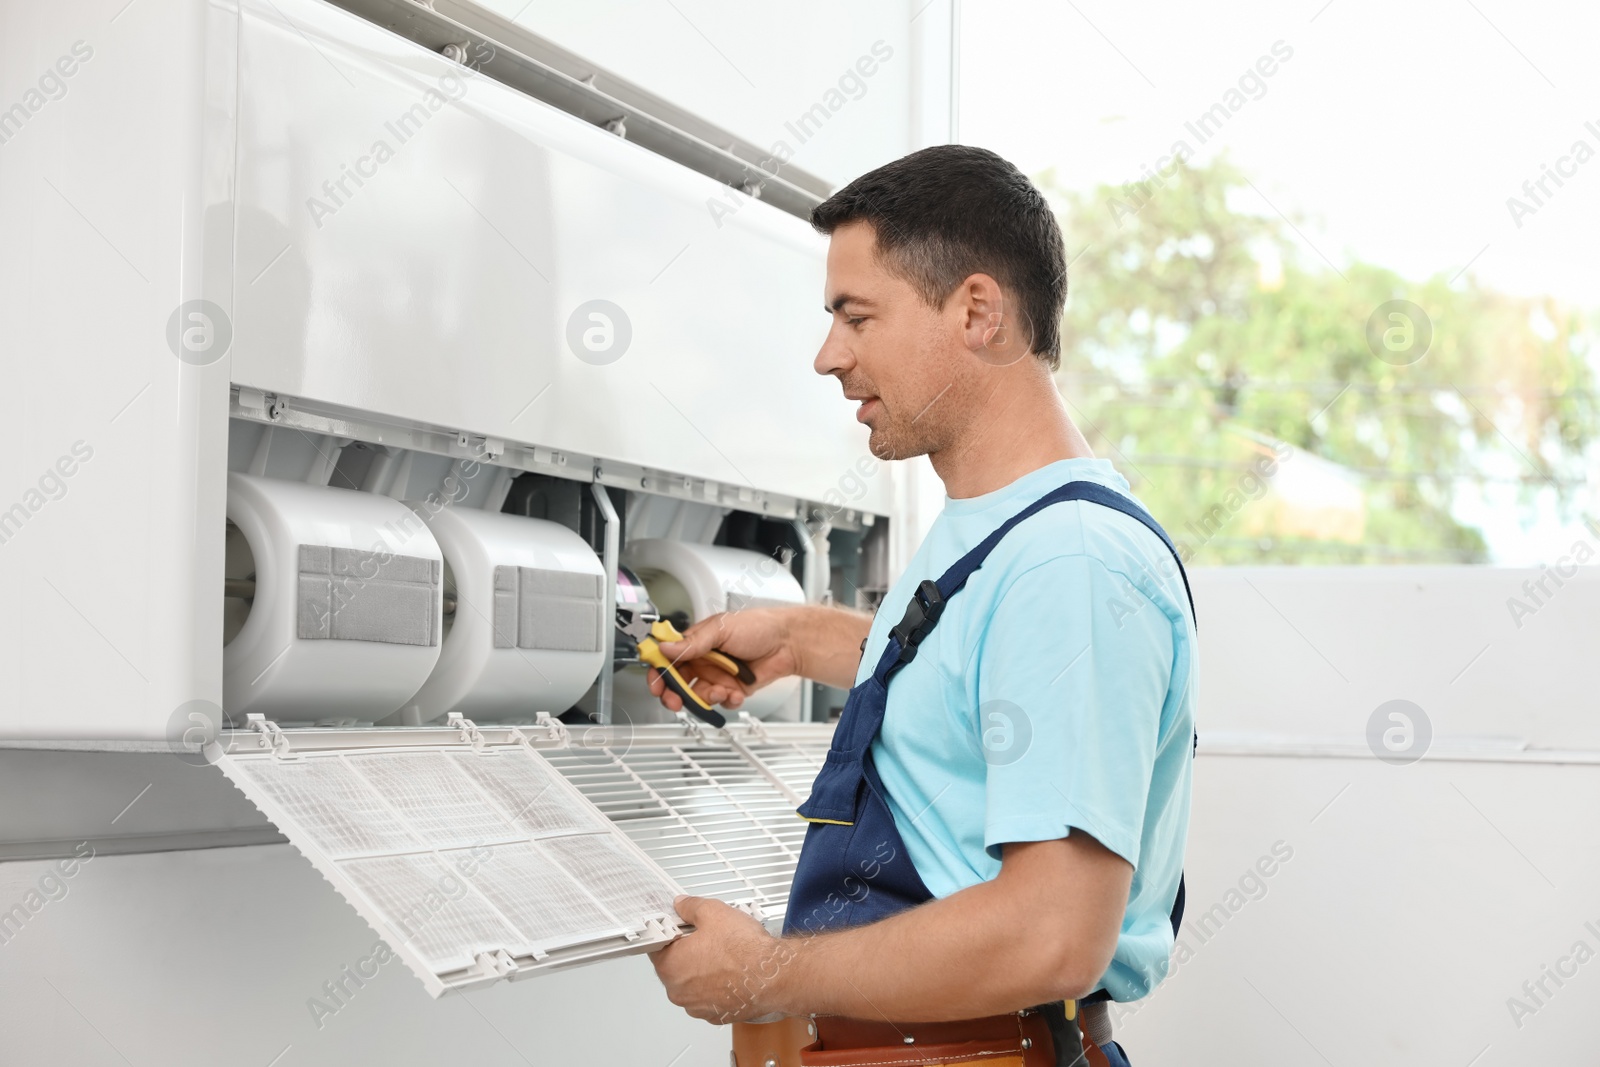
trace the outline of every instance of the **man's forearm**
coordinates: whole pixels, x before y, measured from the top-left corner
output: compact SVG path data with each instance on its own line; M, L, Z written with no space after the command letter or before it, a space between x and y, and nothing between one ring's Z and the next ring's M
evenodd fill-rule
M1080 895L1062 895L1055 874L1069 858L1068 853L1100 848L1092 840L1079 839L1020 846L1032 854L1008 874L872 924L833 933L786 938L780 944L763 1002L789 1014L817 1013L906 1022L955 1020L1013 1011L1033 1005L1086 994L1102 974L1115 947L1117 924L1108 919L1106 900L1125 899L1131 871L1120 859L1073 869Z
M769 1003L788 1014L827 1014L902 1022L948 1021L1008 1012L1082 992L1068 988L1070 978L1032 930L993 907L989 882L877 923L834 933L786 938L777 957Z
M789 643L801 676L842 689L850 689L853 685L861 655L861 643L868 633L872 622L871 615L827 605L805 605L790 609L786 622Z

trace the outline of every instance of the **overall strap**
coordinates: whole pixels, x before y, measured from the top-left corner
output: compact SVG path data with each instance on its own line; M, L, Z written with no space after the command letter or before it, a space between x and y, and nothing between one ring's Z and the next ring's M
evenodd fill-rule
M1035 501L1003 523L952 565L937 581L923 580L918 587L901 622L891 630L891 638L874 673L883 684L900 668L914 659L918 647L936 625L946 603L983 564L996 546L1018 524L1046 507L1061 502L1086 501L1110 508L1135 519L1159 537L1170 553L1183 580L1192 618L1194 614L1194 603L1187 575L1176 547L1161 526L1142 508L1126 496L1096 482L1079 480L1061 485Z

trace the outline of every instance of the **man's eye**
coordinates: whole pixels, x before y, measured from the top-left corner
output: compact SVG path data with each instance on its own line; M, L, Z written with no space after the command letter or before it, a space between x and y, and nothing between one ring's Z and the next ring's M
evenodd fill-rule
M847 324L853 327L858 326L864 321L864 317L850 317L846 317Z

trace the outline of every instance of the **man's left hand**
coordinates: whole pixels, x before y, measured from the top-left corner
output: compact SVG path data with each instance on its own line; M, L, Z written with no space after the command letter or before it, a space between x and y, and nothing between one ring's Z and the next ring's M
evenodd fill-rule
M691 1016L718 1024L749 1020L781 1010L775 1005L776 985L782 966L794 957L795 943L771 936L759 922L747 914L714 899L684 896L673 902L680 917L696 929L651 954L652 962L671 1002L685 1009Z

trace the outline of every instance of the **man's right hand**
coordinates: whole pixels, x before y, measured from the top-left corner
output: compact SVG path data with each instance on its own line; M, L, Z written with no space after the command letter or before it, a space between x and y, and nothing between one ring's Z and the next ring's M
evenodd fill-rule
M752 692L781 678L798 674L837 688L850 688L861 657L861 645L872 623L872 616L828 605L799 605L791 607L753 608L710 616L688 628L683 642L664 642L659 646L697 693L709 703L736 710ZM756 682L748 687L704 656L711 649L719 649L748 663ZM649 670L649 689L670 711L682 710L682 700L666 688L657 670Z
M660 648L699 695L709 703L737 710L749 694L772 682L798 672L798 664L790 643L790 629L786 618L794 609L774 608L753 608L734 613L718 613L689 627L682 642L661 642ZM719 649L748 663L756 681L748 687L704 656L711 649ZM650 690L671 711L681 710L684 702L664 685L660 670L650 669L648 681Z

